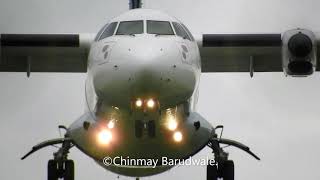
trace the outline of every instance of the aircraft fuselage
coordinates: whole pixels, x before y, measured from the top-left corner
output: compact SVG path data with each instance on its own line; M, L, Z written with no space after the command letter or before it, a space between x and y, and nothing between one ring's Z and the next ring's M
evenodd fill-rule
M103 158L108 157L128 157L132 159L160 159L164 157L175 159L185 159L197 152L207 145L212 128L210 124L195 112L198 95L198 87L201 70L199 50L196 42L192 38L178 36L178 30L174 28L173 22L181 24L178 20L158 11L141 9L130 11L110 21L109 26L114 24L114 30L111 35L103 39L98 40L92 44L88 62L88 74L86 82L86 93L87 112L69 127L68 134L74 141L77 147L107 169L119 174L138 177L157 174L173 167L159 164L155 167L137 166L119 166L113 165L107 166L103 164ZM170 25L173 34L155 34L149 33L152 25L158 26L162 23ZM129 30L129 25L121 22L136 22L134 31L139 31L138 25L142 23L141 33L133 34L117 34L125 24ZM200 123L200 128L194 125Z

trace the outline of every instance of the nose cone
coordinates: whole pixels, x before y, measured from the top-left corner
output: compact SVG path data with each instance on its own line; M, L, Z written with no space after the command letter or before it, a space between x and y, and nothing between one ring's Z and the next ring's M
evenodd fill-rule
M94 85L97 91L99 91L104 98L117 104L127 104L132 98L141 97L156 97L165 106L175 105L175 103L184 101L192 95L196 81L196 75L191 65L186 64L182 62L182 55L176 42L171 39L163 37L159 38L125 37L124 37L114 45L110 54L110 62L102 65L98 68L94 76Z

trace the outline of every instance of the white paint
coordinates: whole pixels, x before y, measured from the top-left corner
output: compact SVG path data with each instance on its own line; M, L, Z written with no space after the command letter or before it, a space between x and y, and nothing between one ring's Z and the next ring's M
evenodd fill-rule
M297 179L309 179L316 180L320 178L318 167L320 146L316 140L320 138L319 129L319 74L306 79L298 79L284 78L282 73L255 74L255 79L250 79L248 74L237 73L233 74L209 74L202 76L199 105L199 111L214 124L225 124L225 137L236 137L249 145L262 157L262 161L258 163L238 150L230 149L231 157L236 160L236 179ZM2 107L0 111L2 119L1 134L5 139L0 151L2 155L0 179L46 179L46 163L54 149L43 150L26 161L20 161L19 158L33 143L59 135L55 127L59 124L69 124L81 114L84 103L83 96L85 79L83 75L57 74L42 74L34 73L28 81L24 73L0 73ZM267 1L242 0L220 1L203 1L196 3L192 0L178 1L165 0L161 1L146 1L145 5L149 8L158 8L166 11L182 20L194 33L271 32L279 32L298 27L303 27L316 31L320 30L318 4L317 0L297 1L288 0L280 1L275 0ZM20 33L95 32L112 17L127 9L127 1L118 1L114 4L104 1L98 1L89 5L87 1L72 0L68 1L53 1L33 0L26 2L14 0L2 0L0 8L0 32ZM77 179L116 179L116 175L106 172L77 150L72 150L71 157L76 160ZM182 177L186 179L205 179L205 167L178 167L165 174L145 179L178 179ZM196 157L205 156L211 152L207 150Z

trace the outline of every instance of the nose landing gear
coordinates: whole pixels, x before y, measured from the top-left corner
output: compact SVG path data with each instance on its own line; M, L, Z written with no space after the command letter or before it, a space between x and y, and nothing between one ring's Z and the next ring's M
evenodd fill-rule
M73 147L72 140L66 134L64 138L59 138L46 141L43 142L33 147L31 151L21 158L22 160L26 158L30 155L39 150L45 147L54 145L58 144L62 144L58 151L53 154L54 158L48 161L47 171L47 179L50 180L59 180L57 179L62 178L65 180L74 180L74 164L73 160L69 160L68 157L69 150Z
M208 145L213 151L215 157L214 159L215 163L208 163L207 168L207 180L218 180L216 179L221 178L224 180L234 180L234 163L233 161L228 159L229 154L228 153L224 151L222 147L220 147L220 144L224 144L229 146L233 146L238 148L246 152L255 158L255 159L260 160L260 158L250 151L250 148L238 142L233 140L225 139L221 138L223 130L223 126L218 126L213 130L212 135L212 137L209 142ZM221 132L219 139L218 136L215 132L216 129L222 129Z
M62 143L62 147L55 153L54 154L54 159L49 160L48 163L48 180L58 180L58 178L62 178L65 180L74 180L74 164L73 160L69 160L67 157L69 150L72 146L70 142L67 141L66 143L66 141Z
M48 163L48 180L58 180L58 178L62 178L65 180L74 180L74 162L71 160L67 160L63 162L62 163L56 160L49 160Z

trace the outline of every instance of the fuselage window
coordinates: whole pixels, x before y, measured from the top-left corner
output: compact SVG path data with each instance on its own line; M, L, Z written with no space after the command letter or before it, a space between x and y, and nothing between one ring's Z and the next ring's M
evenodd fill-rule
M179 36L183 38L183 39L187 39L191 41L191 39L188 35L186 31L184 29L179 23L175 22L172 23L178 37Z
M143 32L143 21L123 21L125 22L120 22L116 35L127 35L142 34Z
M147 23L147 33L151 34L162 35L174 35L174 33L171 26L169 22L165 21L152 21L148 20Z
M104 30L108 25L107 23L106 25L102 26L104 27L100 29L96 36L94 41L98 41L99 39L99 38Z
M117 22L112 22L114 23L111 23L106 27L104 31L101 35L99 39L100 40L104 39L113 35L115 30L117 26Z
M192 34L189 30L185 25L181 23L181 24L183 27L187 32L192 42L193 41L195 40Z

